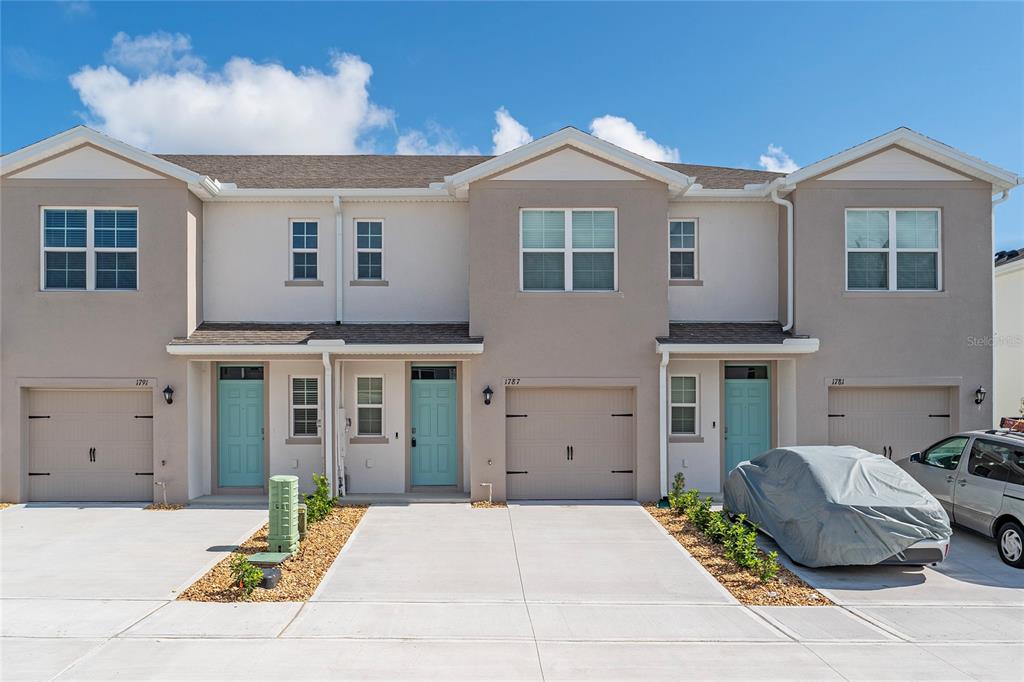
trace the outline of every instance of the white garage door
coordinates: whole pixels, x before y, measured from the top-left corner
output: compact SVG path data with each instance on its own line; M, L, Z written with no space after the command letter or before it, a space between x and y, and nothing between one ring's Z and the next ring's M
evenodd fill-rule
M852 445L899 460L949 435L952 429L951 412L951 389L938 387L905 387L865 388L829 387L829 444L834 445Z
M518 388L509 390L506 403L507 461L507 494L510 499L633 499L635 452L633 393L630 389Z
M104 390L31 390L28 398L29 499L35 501L145 501L153 499L152 414L152 399L150 391Z

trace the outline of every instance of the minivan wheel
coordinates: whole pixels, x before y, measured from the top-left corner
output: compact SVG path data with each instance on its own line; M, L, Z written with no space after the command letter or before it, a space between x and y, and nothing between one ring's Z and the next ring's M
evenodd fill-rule
M1017 568L1024 568L1024 528L1018 523L1014 521L1008 521L1001 525L996 535L997 548L1001 559L1007 564Z

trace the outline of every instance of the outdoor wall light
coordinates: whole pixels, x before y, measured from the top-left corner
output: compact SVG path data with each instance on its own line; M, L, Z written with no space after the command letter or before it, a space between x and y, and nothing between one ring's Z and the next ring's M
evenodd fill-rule
M979 386L975 393L975 403L979 405L983 403L987 394L987 392L983 386Z
M484 404L487 405L491 404L492 397L494 393L493 389L488 385L483 391L484 400Z
M166 403L171 405L173 402L173 397L174 391L169 385L165 387L162 393Z

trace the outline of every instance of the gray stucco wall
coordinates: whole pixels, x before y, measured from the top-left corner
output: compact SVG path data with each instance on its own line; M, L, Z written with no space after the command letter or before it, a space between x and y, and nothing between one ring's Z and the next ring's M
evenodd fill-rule
M989 388L992 380L992 353L990 345L972 343L971 338L984 338L992 333L992 288L991 186L981 182L842 182L816 180L802 183L790 198L795 202L795 332L821 339L820 351L797 361L798 435L800 444L826 443L828 436L826 379L833 377L861 380L879 379L879 385L906 378L922 381L954 376L960 384L952 429L987 428L991 423L991 401L975 406L973 393L980 384ZM856 207L900 208L937 207L942 210L941 234L942 292L845 292L844 210Z
M0 325L0 432L0 497L6 501L23 501L26 494L25 469L28 459L27 445L22 441L24 381L43 379L66 380L66 385L85 386L92 380L117 378L132 386L136 378L150 377L153 394L154 479L166 481L169 501L187 498L186 362L166 354L165 346L169 338L187 333L187 214L197 208L184 183L170 180L48 180L4 179L0 188L3 210L0 222L0 286L3 298ZM139 291L113 291L40 291L40 207L45 206L137 206L139 210ZM159 393L166 384L174 387L177 399L168 406Z
M544 384L595 386L612 380L634 387L636 398L636 494L641 500L658 497L658 364L654 337L668 333L667 233L667 187L654 181L575 181L547 182L490 180L472 184L470 191L470 257L469 278L471 334L485 336L485 353L473 361L468 417L471 421L471 494L476 500L487 495L480 483L493 483L495 499L505 499L505 377L521 378L521 386ZM520 293L518 237L520 207L612 207L618 209L618 293ZM485 406L479 395L487 384L496 391L491 406Z

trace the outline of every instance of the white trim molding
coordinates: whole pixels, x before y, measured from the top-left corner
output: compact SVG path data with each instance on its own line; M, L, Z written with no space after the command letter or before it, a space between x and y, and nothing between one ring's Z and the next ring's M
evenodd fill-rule
M169 355L178 356L205 357L222 356L244 356L249 357L291 355L319 355L326 353L337 355L478 355L483 353L484 343L448 344L346 344L340 340L324 340L322 341L310 341L305 344L167 344L166 349Z
M690 344L656 343L656 352L660 353L665 352L690 355L752 354L763 355L783 355L806 354L817 352L820 347L820 340L816 338L802 338L800 339L787 339L780 344Z

